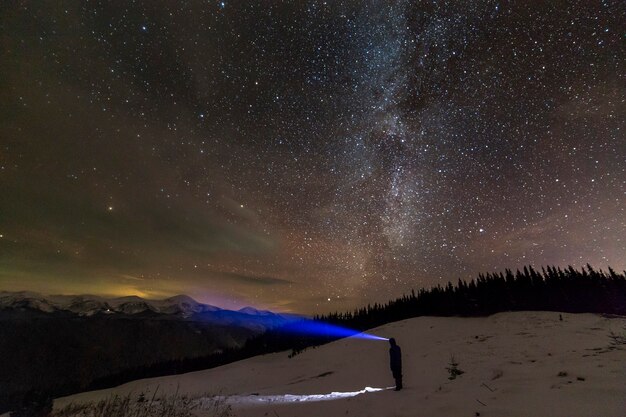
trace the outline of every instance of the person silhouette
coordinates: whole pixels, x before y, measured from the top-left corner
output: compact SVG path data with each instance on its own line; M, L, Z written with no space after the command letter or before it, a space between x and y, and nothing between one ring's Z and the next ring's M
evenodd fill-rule
M398 391L403 388L402 383L402 370L401 349L397 344L395 338L390 338L389 342L391 346L389 350L390 362L390 366L393 376L395 380L396 386L395 390Z

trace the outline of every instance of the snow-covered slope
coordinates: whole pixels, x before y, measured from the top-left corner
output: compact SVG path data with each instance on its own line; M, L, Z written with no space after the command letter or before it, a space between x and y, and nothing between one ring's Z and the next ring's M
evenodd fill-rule
M257 357L209 370L180 375L135 381L113 389L84 393L56 400L55 407L101 399L113 394L138 395L142 392L179 392L191 395L219 394L228 396L236 416L447 416L532 416L569 417L582 416L623 417L626 413L626 345L613 343L611 332L626 336L626 318L607 318L591 314L562 314L563 322L555 312L500 313L486 318L456 318L422 317L394 323L372 330L377 335L396 338L402 348L405 389L399 392L387 389L394 384L388 366L388 346L386 342L349 338L310 350L289 359L286 352ZM447 370L452 354L464 373L452 381Z

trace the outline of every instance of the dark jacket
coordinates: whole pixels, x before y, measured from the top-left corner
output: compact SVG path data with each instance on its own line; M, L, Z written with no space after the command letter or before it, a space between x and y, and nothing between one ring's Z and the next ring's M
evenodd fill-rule
M401 355L401 351L400 347L396 345L392 345L389 350L390 360L390 366L391 370L394 374L397 373L401 373L402 366Z

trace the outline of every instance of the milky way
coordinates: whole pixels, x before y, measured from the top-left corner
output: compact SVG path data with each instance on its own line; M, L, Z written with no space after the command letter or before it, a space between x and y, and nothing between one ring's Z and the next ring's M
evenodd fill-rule
M0 289L158 297L182 293L226 307L247 305L302 312L343 310L396 297L410 290L474 277L477 273L531 265L565 265L626 268L626 5L620 1L455 1L231 1L176 2L130 1L115 5L97 1L12 4L2 8L0 74Z

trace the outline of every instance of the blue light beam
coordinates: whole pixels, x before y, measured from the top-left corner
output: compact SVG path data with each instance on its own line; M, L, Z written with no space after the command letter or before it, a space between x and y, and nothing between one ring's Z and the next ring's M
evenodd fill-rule
M283 332L294 334L317 336L342 338L347 337L371 340L388 341L389 339L356 330L343 327L319 321L305 319L287 325L276 330Z

